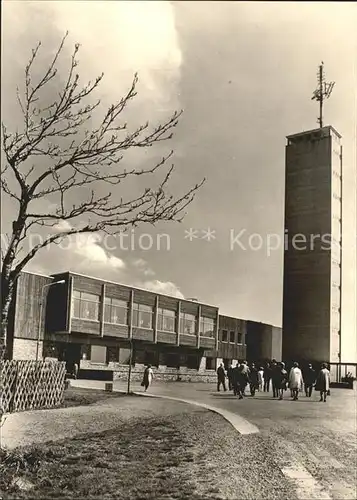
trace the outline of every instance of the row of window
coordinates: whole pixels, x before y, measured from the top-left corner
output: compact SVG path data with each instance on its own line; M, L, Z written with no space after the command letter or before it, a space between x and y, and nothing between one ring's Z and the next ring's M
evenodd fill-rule
M206 367L205 365L206 370L216 370L218 367L217 358L211 357L207 357L206 360ZM227 359L229 358L227 358L222 359L225 370L227 370L234 362L234 367L236 364L237 360Z
M96 295L85 292L73 291L73 303L72 314L74 318L100 321L100 297ZM105 297L104 302L104 322L120 325L128 325L129 321L129 307L126 301L118 299ZM143 304L133 303L133 326L142 328L153 329L154 308ZM159 307L158 312L157 327L159 331L176 332L176 324L177 312ZM180 313L180 333L195 335L196 331L196 316L188 313ZM210 337L214 337L215 333L215 320L207 317L201 317L199 327L200 335Z
M227 332L229 331L227 330L222 330L222 342L226 342L235 343L235 336L236 332L234 331ZM238 337L237 342L238 344L242 344L243 342L243 334L239 332L238 333Z
M137 363L142 364L150 364L155 367L159 367L159 363L168 367L176 368L183 366L190 368L198 369L199 363L199 358L197 354L188 355L183 353L166 352L160 353L158 351L142 350L135 350L133 354L132 362L133 366ZM122 364L130 364L130 353L129 349L123 348L116 346L90 345L86 350L85 355L82 355L82 359L89 360L94 363L99 363L103 364L111 362L119 362Z

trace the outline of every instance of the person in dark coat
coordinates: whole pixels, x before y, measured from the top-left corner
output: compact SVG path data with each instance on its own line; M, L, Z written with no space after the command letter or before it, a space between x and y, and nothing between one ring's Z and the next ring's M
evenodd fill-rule
M276 374L277 372L276 378L276 382L278 390L279 396L279 400L283 399L284 392L287 388L288 378L288 373L285 368L285 364L286 363L282 362L277 365Z
M239 362L237 363L235 367L233 369L233 389L234 395L239 397L239 399L243 399L241 382L242 384L242 379Z
M270 388L270 382L272 375L270 363L267 363L265 368L264 369L264 386L263 388L264 392L269 392Z
M249 383L249 379L250 371L248 365L246 361L243 361L239 368L240 375L239 376L240 380L239 382L242 396L245 396L245 392L246 388Z
M222 385L225 392L227 390L226 387L225 381L226 377L226 375L223 363L221 363L217 370L217 390L219 393L220 389L221 384Z
M272 380L273 392L273 397L279 397L279 390L281 374L280 373L281 369L278 365L275 359L272 360L271 369Z
M307 369L305 370L304 371L303 375L305 391L306 397L311 397L312 393L313 386L315 385L316 381L316 373L311 364L309 364Z
M252 396L254 396L257 389L258 390L259 388L259 382L258 371L254 363L252 363L250 369L249 376L250 392Z
M227 371L228 385L229 390L232 390L233 388L233 371L234 369L232 364L231 364Z

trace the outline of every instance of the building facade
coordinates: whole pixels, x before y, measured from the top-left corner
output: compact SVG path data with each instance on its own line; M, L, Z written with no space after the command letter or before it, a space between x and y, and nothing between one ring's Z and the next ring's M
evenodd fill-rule
M247 358L253 360L262 362L274 359L278 361L282 360L282 334L282 328L280 327L253 321L247 321L247 343L246 348L247 354Z
M283 318L283 358L287 360L300 360L341 362L341 288L342 244L341 240L342 228L342 155L341 136L332 126L317 129L293 135L287 137L286 156L285 201L285 242L284 265Z
M47 294L49 289L47 285L53 281L52 277L37 274L22 272L16 282L14 296L9 313L9 321L8 330L7 347L11 357L15 359L35 359L42 356L45 327L46 307Z
M157 376L170 380L205 380L215 377L216 368L223 362L226 367L247 358L247 320L220 315L218 307L191 300L185 300L74 273L68 272L51 276L45 276L24 272L18 278L9 326L12 359L57 359L66 361L70 369L76 362L80 369L80 376L91 377L106 376L106 372L114 373L114 379L127 378L128 367L131 362L134 376L142 377L143 366L149 363L156 369Z
M64 281L64 286L51 287L48 298L45 354L49 355L51 350L55 349L56 357L63 358L67 361L79 364L81 370L96 370L107 367L118 372L118 378L122 371L120 366L130 363L139 368L149 363L163 371L174 371L181 367L196 370L205 370L205 350L217 350L218 336L218 307L180 299L72 273L66 273L53 276L55 280Z

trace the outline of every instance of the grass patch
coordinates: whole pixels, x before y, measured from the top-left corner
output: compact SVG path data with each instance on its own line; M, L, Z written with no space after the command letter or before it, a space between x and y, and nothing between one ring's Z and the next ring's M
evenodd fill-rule
M35 448L1 452L0 479L0 492L2 499L49 498L85 498L148 499L157 498L198 499L203 497L195 493L195 483L190 474L190 465L193 460L193 452L186 438L180 433L175 421L169 418L147 418L142 421L124 423L120 428L87 436L79 436L64 441L48 443ZM28 485L32 485L31 491L27 490Z
M70 387L64 391L64 401L61 407L70 407L87 405L94 404L98 402L113 398L123 397L125 395L123 393L115 392L107 392L103 390L97 389L89 389L73 387Z

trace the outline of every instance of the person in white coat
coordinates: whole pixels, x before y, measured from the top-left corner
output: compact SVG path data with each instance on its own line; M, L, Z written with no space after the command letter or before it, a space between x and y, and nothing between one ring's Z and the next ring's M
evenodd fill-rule
M325 362L321 365L321 369L317 377L316 383L315 390L320 392L320 401L322 401L326 402L326 397L328 393L329 395L330 383L330 373Z
M289 387L292 392L292 396L293 400L298 400L299 391L301 391L303 386L303 378L301 369L299 368L299 364L296 362L294 362L293 366L290 371L289 378Z
M262 367L261 366L258 372L258 378L259 386L258 390L261 391L263 390L264 384L264 368Z

